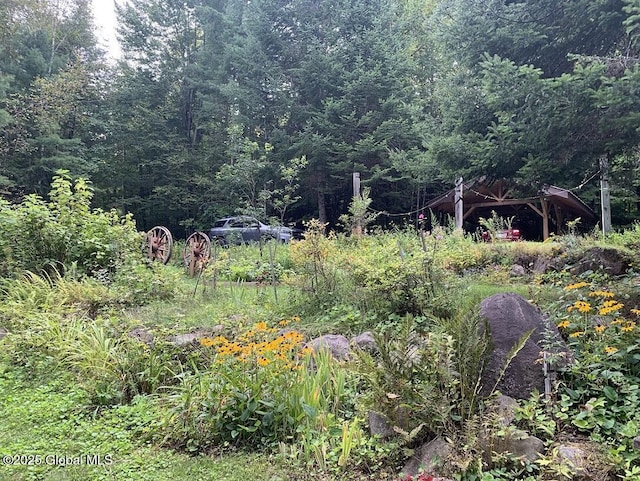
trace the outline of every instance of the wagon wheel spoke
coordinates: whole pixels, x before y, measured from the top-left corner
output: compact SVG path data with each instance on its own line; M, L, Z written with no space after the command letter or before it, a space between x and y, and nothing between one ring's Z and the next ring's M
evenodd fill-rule
M160 226L155 226L147 232L146 236L147 250L147 254L150 259L154 261L158 260L166 264L167 264L171 256L173 245L173 239L171 233L166 227Z
M202 232L195 232L188 237L183 252L183 257L185 265L188 269L191 276L193 276L204 268L209 259L211 248L211 242L208 236Z

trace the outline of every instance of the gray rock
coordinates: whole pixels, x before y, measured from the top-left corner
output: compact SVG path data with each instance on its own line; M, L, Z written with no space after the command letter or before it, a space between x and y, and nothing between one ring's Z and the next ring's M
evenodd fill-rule
M618 249L610 248L595 247L586 251L570 271L574 275L579 275L588 271L603 271L610 275L616 276L625 274L630 267L630 261L626 255Z
M145 328L141 326L134 328L134 329L128 333L128 336L137 340L149 346L154 346L155 337L153 333Z
M413 455L406 463L402 471L403 475L417 476L420 473L425 473L433 475L438 473L439 468L446 464L448 457L452 454L453 448L448 442L441 438L436 438L417 449Z
M514 421L515 417L515 411L519 406L517 400L511 397L504 395L500 395L494 400L493 400L486 410L489 415L495 415L498 419L499 424L506 427Z
M542 274L546 273L549 268L550 268L552 264L551 259L544 256L538 256L535 260L531 270L535 274Z
M558 346L555 354L569 356L569 352L564 344L556 327L546 319L540 311L521 296L513 293L500 293L483 300L480 309L481 315L486 319L492 348L482 377L481 395L489 396L497 382L496 389L505 395L518 399L527 399L534 390L545 393L545 378L541 361L541 353L543 349L543 339L547 330ZM508 361L509 353L523 336L529 331L533 332L522 348L511 361L501 379L500 374Z
M377 344L373 335L370 331L367 331L351 339L350 344L355 347L370 353L373 354L378 353L379 351Z
M178 347L185 347L191 345L197 345L202 338L218 336L220 332L224 330L224 326L219 325L207 328L197 328L187 333L177 334L169 338L170 343Z
M543 441L534 436L527 436L525 437L510 437L502 440L502 441L494 451L500 454L503 453L510 453L513 457L523 459L533 463L545 452L545 446Z
M2 327L0 327L0 340L1 340L8 334L8 330L6 328Z
M639 450L640 450L640 436L638 436L633 439L633 445L634 449Z
M382 438L389 438L397 435L395 431L394 431L392 426L387 417L382 414L378 413L374 411L370 411L368 415L368 421L370 433L373 436L378 436Z
M583 449L578 446L568 445L559 445L556 450L558 462L569 467L573 473L578 476L583 476L587 473L588 459L587 453Z
M510 274L513 277L521 277L526 275L526 270L523 266L516 264L515 264L511 267Z
M334 359L341 360L346 360L351 356L350 342L345 336L339 335L323 335L308 342L306 347L309 347L315 352L323 350L328 350Z

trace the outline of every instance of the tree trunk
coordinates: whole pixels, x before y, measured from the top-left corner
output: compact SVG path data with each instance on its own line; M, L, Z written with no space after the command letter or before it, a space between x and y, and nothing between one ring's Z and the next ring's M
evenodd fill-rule
M317 193L318 197L318 218L320 223L325 224L327 223L327 219L326 202L325 195L323 189L319 184Z

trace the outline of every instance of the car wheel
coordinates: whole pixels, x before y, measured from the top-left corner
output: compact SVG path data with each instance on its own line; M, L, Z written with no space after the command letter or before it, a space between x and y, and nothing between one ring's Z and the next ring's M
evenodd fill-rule
M228 248L229 246L228 242L225 238L221 237L215 237L212 241L219 246L223 248Z

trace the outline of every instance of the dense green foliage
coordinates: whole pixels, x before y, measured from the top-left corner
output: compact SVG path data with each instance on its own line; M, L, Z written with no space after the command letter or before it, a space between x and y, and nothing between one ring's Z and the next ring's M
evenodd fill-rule
M196 229L208 228L216 217L241 211L288 221L315 218L334 224L347 210L352 195L351 173L357 171L371 191L371 210L397 214L423 208L425 201L451 187L455 176L508 177L530 196L546 183L575 189L591 207L597 207L598 158L608 155L611 173L614 224L628 224L638 213L638 6L633 0L518 0L359 0L354 2L162 0L134 1L118 6L122 59L109 65L97 46L87 0L7 2L0 8L0 189L11 200L30 193L44 195L57 168L90 179L95 187L95 206L133 213L140 230L165 224L179 237ZM286 214L278 209L278 194L289 184L295 186ZM298 159L306 159L293 185L285 173ZM379 215L377 223L411 219Z
M637 0L253 0L132 0L117 6L123 57L110 65L96 44L88 0L4 0L0 6L0 408L1 454L114 455L106 466L0 466L0 477L35 480L48 479L396 479L403 462L421 442L441 435L456 445L446 473L461 480L521 479L529 481L567 477L567 466L555 458L555 441L568 437L590 438L604 477L636 480L640 470L632 442L640 427L636 273L614 279L595 271L574 280L569 267L584 246L606 242L638 258L639 224L602 240L566 236L544 243L477 243L473 236L417 217L419 231L403 226L423 209L425 202L449 187L456 176L506 177L528 196L547 183L575 189L595 208L601 157L609 160L615 224L631 224L639 209L640 8ZM478 332L477 303L489 294L516 290L544 308L558 324L576 360L561 372L555 398L521 400L514 425L498 427L486 413L491 401L478 396L487 341ZM144 259L140 231L161 223L177 236L208 227L215 218L235 211L286 222L308 220L303 242L215 249L200 276L187 279L178 259L165 266ZM340 361L304 345L317 334L355 335L371 330L379 349ZM536 434L548 444L546 455L530 463L485 451L482 445L521 434L520 428ZM244 448L262 451L245 470L205 456ZM389 439L372 437L367 429L372 409L388 422ZM352 200L351 173L360 172L366 196ZM326 227L341 223L365 235L327 234ZM538 260L551 267L542 276L531 273ZM517 262L526 274L516 279L509 270ZM395 227L378 233L375 223Z
M0 448L0 455L22 455L33 464L22 466L22 458L3 458L0 474L17 479L129 479L136 463L146 463L138 474L144 479L165 479L158 469L201 475L211 453L247 449L261 452L252 462L271 457L273 479L363 479L396 480L405 460L422 443L439 435L453 444L443 473L462 480L491 479L543 480L568 469L555 455L556 441L587 437L598 461L594 468L626 480L636 479L639 456L630 448L639 426L637 320L638 311L637 276L632 270L615 280L602 272L588 271L576 280L569 271L581 250L604 241L569 236L545 243L479 243L456 230L437 226L431 233L409 230L351 237L324 234L322 223L310 222L305 239L284 245L242 246L220 252L197 279L185 276L184 266L145 262L131 220L88 208L91 191L82 180L73 184L62 175L55 178L48 204L34 195L18 206L2 206L4 219L25 212L41 222L24 223L50 261L26 270L24 251L9 251L0 294L0 403L5 414L0 431L10 441ZM564 334L575 361L560 371L554 397L521 400L513 423L506 426L490 415L492 397L481 396L483 365L491 345L481 329L477 302L495 292L518 291L545 309ZM522 436L524 429L544 439L548 447L541 458L524 463L509 455L486 452L486 444L496 446L509 437ZM357 335L369 330L378 348L365 345L340 358L307 343L319 334ZM638 255L638 228L613 236L607 245ZM390 433L384 438L370 434L374 412ZM554 261L554 267L536 276L531 267L538 261ZM115 255L101 240L101 234L119 240ZM94 239L92 252L79 248L86 244L75 226ZM99 467L82 460L82 455L103 456ZM237 479L247 472L229 473L222 462L222 478ZM6 229L0 240L6 248L15 230ZM527 267L517 276L510 271L514 262ZM44 456L57 453L65 458L57 464ZM190 461L175 452L194 455Z

